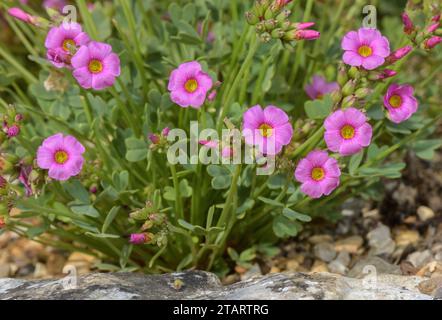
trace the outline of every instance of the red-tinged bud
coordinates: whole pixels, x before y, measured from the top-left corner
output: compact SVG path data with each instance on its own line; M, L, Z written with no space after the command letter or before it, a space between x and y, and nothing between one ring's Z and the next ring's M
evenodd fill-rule
M408 15L408 14L404 12L402 15L402 19L404 27L404 32L408 34L411 34L414 30L414 26L412 21Z
M8 14L12 17L19 20L30 24L34 24L35 22L35 18L31 15L27 13L21 9L16 7L14 7L9 9L8 10Z
M148 238L146 234L144 233L139 233L137 234L135 233L130 235L130 240L128 241L132 244L133 244L137 245L146 243L148 240Z
M440 23L438 22L437 22L433 24L428 27L427 32L430 33L434 33L439 27Z
M425 41L424 45L426 49L432 49L441 42L442 42L442 37L436 36L434 36L429 39Z
M89 188L90 193L95 194L97 193L98 189L96 185L94 185Z
M394 76L397 75L397 72L393 70L389 69L386 69L381 72L376 80L383 80Z
M431 21L434 22L440 22L441 15L439 14L440 15L436 15L432 17Z
M0 189L5 189L7 184L7 181L4 177L0 176Z
M401 59L406 56L406 55L412 51L413 47L409 45L406 46L401 48L395 51L387 58L387 62L391 64Z
M23 120L23 115L21 114L16 114L15 118L15 122L19 122Z
M214 89L213 91L209 93L208 98L209 101L212 102L216 99L217 93L216 89L215 91Z
M3 217L0 216L0 229L3 229L6 225L6 223Z
M315 25L315 23L313 22L305 22L303 23L295 23L295 28L299 30L302 30L307 29Z
M7 128L7 136L10 138L12 138L16 136L20 133L20 129L19 126L15 125L13 125Z
M150 133L148 136L149 140L154 144L158 144L160 141L160 137L156 134Z
M169 127L165 127L162 131L162 133L161 133L163 137L167 137L169 135L170 129Z
M320 36L320 32L314 30L310 30L306 29L308 30L293 30L286 32L284 39L285 40L289 41L296 40L314 40L319 38Z
M258 17L252 12L246 12L245 15L246 20L248 24L252 25L256 25L259 21L259 17Z

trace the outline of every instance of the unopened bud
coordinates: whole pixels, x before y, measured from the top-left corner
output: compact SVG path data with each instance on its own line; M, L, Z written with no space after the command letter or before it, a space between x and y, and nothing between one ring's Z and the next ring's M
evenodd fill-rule
M259 17L258 17L252 12L249 11L245 13L245 17L248 24L252 25L256 25L259 21Z
M427 32L430 33L434 33L439 27L440 23L438 22L437 22L433 24L428 27Z
M410 34L414 31L414 27L413 23L407 13L404 12L402 15L402 20L404 27L404 32L408 34Z
M271 36L276 39L278 39L284 37L285 33L286 32L279 28L272 30Z
M409 45L406 46L401 48L395 51L386 59L388 63L392 64L406 56L406 55L412 51L413 47Z
M425 49L432 49L440 43L442 42L442 37L436 36L434 36L424 42L424 45Z
M367 97L368 95L372 93L372 89L368 88L360 88L356 90L354 94L357 99L363 99Z
M12 138L17 136L20 132L20 130L19 126L15 125L13 125L7 128L7 134L8 138Z
M345 66L341 64L339 67L337 77L337 81L338 83L341 87L345 85L345 82L346 84L348 80L348 76L347 71Z
M349 95L351 96L348 96L343 99L342 106L345 109L351 107L355 104L356 100L356 97L353 95Z
M344 86L341 91L344 97L349 96L353 94L355 90L357 82L356 80L349 80Z
M351 67L348 72L349 77L352 79L359 79L360 77L360 72L358 68L356 67Z

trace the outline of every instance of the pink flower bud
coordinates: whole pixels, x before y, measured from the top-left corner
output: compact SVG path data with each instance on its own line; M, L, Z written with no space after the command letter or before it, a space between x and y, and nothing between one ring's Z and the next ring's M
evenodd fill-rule
M436 36L434 36L429 39L425 41L424 45L426 49L431 49L433 48L441 42L442 42L442 37Z
M319 38L320 36L320 32L314 30L310 30L308 29L306 30L297 30L295 34L295 39L300 40L314 40Z
M406 46L399 49L398 49L391 54L387 59L388 62L393 63L401 59L406 56L406 55L412 51L413 47L409 45Z
M4 177L0 176L0 189L4 189L6 187L7 183L7 181Z
M435 32L438 28L440 24L441 23L437 22L433 24L427 29L428 33L431 33Z
M199 144L209 148L215 149L218 148L219 142L216 140L199 140Z
M440 15L433 16L431 21L434 22L440 22L441 15L439 14Z
M21 9L16 7L15 7L8 9L8 14L16 19L20 20L24 22L32 24L35 20L32 16Z
M0 229L4 228L6 225L5 221L3 217L0 217Z
M210 92L208 96L208 100L211 102L215 100L217 95L217 91L215 90L211 92Z
M413 23L407 13L404 12L402 15L402 19L404 27L404 32L408 34L409 34L414 31L414 27Z
M315 23L313 22L306 22L302 23L297 23L295 24L295 28L298 30L302 30L307 29L315 25Z
M150 133L148 136L149 140L154 144L158 144L160 141L160 137L156 134Z
M379 76L379 80L381 80L389 78L394 76L397 75L397 72L393 70L389 69L385 69Z
M170 128L169 127L165 127L162 131L162 135L163 137L167 137L170 131Z
M20 130L19 126L15 125L10 126L12 127L8 127L7 132L7 136L10 138L17 136L20 132Z
M285 6L291 2L293 0L275 0L274 5L278 10L282 9Z
M95 194L96 194L98 190L96 186L91 186L89 189L90 193Z
M136 245L145 243L147 240L146 234L142 233L138 233L138 234L135 233L130 235L130 239L129 242Z
M15 122L19 122L23 120L23 115L21 114L16 114L15 118Z

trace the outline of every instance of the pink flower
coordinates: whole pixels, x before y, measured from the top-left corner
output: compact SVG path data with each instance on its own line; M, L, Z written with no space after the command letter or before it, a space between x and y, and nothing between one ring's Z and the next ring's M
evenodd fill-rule
M394 63L407 55L412 51L413 47L409 45L406 46L399 49L398 49L392 53L391 54L388 58L387 56L387 61L390 63Z
M442 42L442 37L436 36L434 36L429 39L425 41L424 45L426 49L431 49L435 47L437 45Z
M377 29L362 28L357 31L351 31L344 36L341 44L342 48L345 52L343 56L343 61L349 65L358 67L362 66L365 70L372 70L384 64L385 60L390 54L390 48L388 39L381 34Z
M249 145L257 145L261 153L271 155L279 154L284 146L290 143L293 135L293 128L289 121L288 115L281 109L274 106L268 106L263 110L259 104L245 111L243 119L243 135L245 138L245 142Z
M414 95L414 88L410 85L404 85L392 84L388 89L386 94L384 97L384 105L388 111L388 116L391 121L395 123L400 123L407 120L417 111L418 107L418 102Z
M296 180L303 184L301 186L301 191L312 198L319 198L324 195L330 195L339 185L341 172L337 160L329 156L327 152L317 150L309 153L306 158L302 159L299 163L295 171L295 176Z
M322 96L332 92L339 89L340 88L337 82L327 82L325 78L321 76L316 75L314 76L313 77L312 84L305 86L305 90L309 97L314 100L315 99L322 98Z
M135 233L130 235L130 240L128 241L132 244L138 245L139 244L144 244L147 240L146 234L142 233L138 233L138 234Z
M201 65L196 61L191 62L183 63L176 69L172 71L169 80L168 89L171 93L171 100L175 103L184 108L186 108L190 106L194 108L199 108L205 103L207 92L211 89L213 84L210 76L202 71Z
M49 170L49 176L53 179L62 181L67 180L71 177L79 174L82 169L84 161L83 154L85 149L81 143L71 136L64 137L60 132L44 140L42 144L38 149L37 154L37 163L40 168Z
M73 22L71 23L63 23L58 27L51 28L46 37L45 46L47 49L47 58L55 67L60 68L68 66L71 59L71 52L76 49L76 47L89 43L90 39L86 33L82 31L82 28L80 24Z
M14 18L22 21L28 23L32 24L35 22L35 18L31 15L27 13L21 9L16 7L14 7L9 9L8 10L8 14Z
M336 152L344 156L347 156L355 154L359 152L365 147L370 146L372 135L372 127L367 121L365 114L356 108L349 108L344 110L339 110L328 116L324 123L325 131L324 139L329 150Z
M114 53L111 46L107 44L93 41L92 41L87 45L83 45L73 57L71 62L74 69L73 75L82 87L88 89L101 90L114 84L115 80L120 74L120 60L117 54Z

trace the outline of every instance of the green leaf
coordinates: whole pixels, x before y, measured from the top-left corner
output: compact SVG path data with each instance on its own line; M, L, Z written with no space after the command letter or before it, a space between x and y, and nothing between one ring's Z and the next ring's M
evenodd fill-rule
M120 266L121 268L125 268L126 266L132 251L133 247L133 245L129 244L125 244L127 245L124 245L121 251L120 260Z
M217 176L219 177L214 177L211 182L212 187L216 190L220 190L227 189L231 184L231 177L229 176Z
M285 217L292 221L298 220L304 222L309 222L313 219L310 216L303 214L300 213L288 208L284 208L282 212Z
M85 235L91 236L97 238L105 238L103 239L109 238L113 239L120 238L120 237L121 236L112 234L98 233L86 232Z
M227 247L227 252L232 260L236 262L237 261L239 260L239 255L233 248L229 247L228 249Z
M114 206L109 212L103 224L101 232L105 234L107 230L110 225L113 221L117 215L120 209L120 207L118 206Z
M129 138L125 140L125 141L127 149L126 155L126 159L131 162L137 162L146 159L147 155L148 147L147 149L147 144L142 140L134 138Z
M73 179L63 184L64 189L71 195L73 199L78 200L79 203L86 204L90 203L89 194L89 193L84 187L79 180L75 179Z
M251 261L256 258L256 249L252 247L252 248L247 249L241 252L241 253L239 256L239 261L246 262Z
M285 205L280 202L276 201L272 199L270 199L263 197L258 197L259 200L269 205L277 207L285 207L283 206Z
M416 154L419 158L426 160L432 160L434 158L435 150L436 150L442 146L442 140L440 139L430 139L428 140L424 140L418 141L412 145L412 149Z
M284 238L292 236L296 236L300 230L301 229L299 223L290 220L286 217L282 215L279 215L273 219L273 230L276 236L280 238Z
M74 205L69 208L75 213L92 217L97 218L100 216L99 212L91 205Z
M354 155L350 158L349 165L349 171L350 175L354 176L363 159L364 153L364 151L362 151Z
M310 119L316 120L320 120L324 119L331 113L333 105L333 103L332 99L330 95L326 95L322 99L318 100L308 101L305 104L304 108L307 115Z
M406 167L406 163L391 163L393 164L388 164L384 166L376 168L362 168L360 169L358 174L361 176L366 176L371 177L380 176L392 179L400 178L401 176L401 171Z

